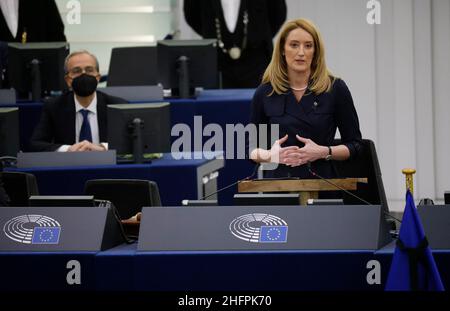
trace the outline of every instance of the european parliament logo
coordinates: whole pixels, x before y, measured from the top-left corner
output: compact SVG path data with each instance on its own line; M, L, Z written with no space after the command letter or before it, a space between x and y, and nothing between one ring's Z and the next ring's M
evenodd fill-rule
M229 226L230 232L237 238L248 242L257 243L286 243L288 236L288 224L282 219L274 215L259 213L253 213L240 216L234 219Z
M18 216L7 221L3 227L4 232L7 237L16 242L24 244L58 244L59 242L61 231L61 225L55 219L42 215L29 214Z

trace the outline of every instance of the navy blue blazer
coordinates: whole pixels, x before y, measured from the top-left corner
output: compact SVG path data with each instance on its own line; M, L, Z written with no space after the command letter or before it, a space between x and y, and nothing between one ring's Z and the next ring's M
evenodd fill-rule
M44 151L55 151L62 145L72 145L76 142L75 127L75 117L76 113L75 106L74 94L72 91L58 97L52 101L44 104L40 120L34 131L30 141L30 149L37 152ZM108 95L97 90L97 116L99 131L99 137L101 142L107 142L107 106L113 104L122 104L127 102L123 99Z
M309 138L319 145L328 146L334 145L334 137L338 128L341 135L342 144L348 147L350 154L350 158L357 157L362 147L362 139L357 114L350 91L343 80L336 79L330 91L319 95L311 92L307 89L298 103L292 91L279 95L275 93L269 96L272 91L271 84L263 84L258 87L253 97L251 109L251 123L256 125L263 124L279 124L279 138L283 137L288 134L288 140L282 145L283 147L295 145L303 148L304 144L298 141L295 136L297 134L302 137ZM293 168L280 164L277 169L266 173L267 177L291 177L313 178L305 165ZM326 178L339 177L332 161L318 160L311 164L314 171ZM271 146L263 146L257 145L262 148L267 149ZM271 137L269 131L266 137Z

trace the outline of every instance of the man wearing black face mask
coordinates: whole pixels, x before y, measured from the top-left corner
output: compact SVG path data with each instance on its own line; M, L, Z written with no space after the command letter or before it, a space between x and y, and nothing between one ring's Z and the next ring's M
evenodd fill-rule
M87 51L72 52L66 59L65 66L66 75L64 80L72 91L57 98L52 102L44 105L40 121L35 129L30 141L30 148L34 151L100 151L107 150L107 105L125 103L125 100L96 91L98 82L100 78L98 61L96 57Z

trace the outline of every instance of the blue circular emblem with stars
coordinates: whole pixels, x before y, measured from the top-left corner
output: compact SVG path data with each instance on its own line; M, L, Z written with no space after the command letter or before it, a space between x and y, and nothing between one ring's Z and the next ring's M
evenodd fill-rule
M254 213L240 216L232 220L229 226L229 229L232 235L241 240L253 243L287 243L288 225L284 220L277 216L261 213Z
M4 234L10 239L16 242L24 244L58 244L61 230L61 224L56 220L47 216L32 214L28 214L15 217L9 220L4 224L3 229Z

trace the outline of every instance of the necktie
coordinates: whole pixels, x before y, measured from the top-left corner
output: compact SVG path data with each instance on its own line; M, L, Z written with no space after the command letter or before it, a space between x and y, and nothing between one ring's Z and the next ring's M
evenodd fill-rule
M79 111L82 114L83 118L82 126L81 127L79 137L79 142L82 142L83 140L87 140L91 142L92 142L92 137L91 130L88 118L89 111L85 109L83 109Z

